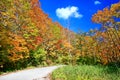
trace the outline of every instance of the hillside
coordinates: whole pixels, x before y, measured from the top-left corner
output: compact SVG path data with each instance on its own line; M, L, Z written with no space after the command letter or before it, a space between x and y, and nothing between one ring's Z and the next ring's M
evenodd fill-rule
M39 0L4 0L0 1L0 71L6 71L17 70L32 66L36 66L40 65L44 66L60 64L69 64L76 65L80 64L97 65L97 64L102 65L114 65L118 67L120 66L120 13L120 2L111 5L109 8L107 7L102 10L98 10L95 14L91 15L93 17L92 18L91 22L99 24L101 24L100 28L96 30L91 30L87 32L81 33L75 33L72 31L61 26L59 22L53 22L51 18L41 9L42 4L40 4ZM80 14L78 14L78 8L73 6L74 7L59 8L57 9L64 10L70 12L66 19L70 18L68 17L80 18ZM81 18L83 18L82 16L81 14ZM84 23L82 24L86 24L88 23ZM66 17L65 14L64 17ZM85 27L86 28L90 26Z
M71 45L68 41L68 33L70 38L75 37L75 34L71 31L68 30L63 27L57 22L53 22L51 18L49 18L47 14L45 14L41 8L41 5L39 1L37 0L30 0L32 1L26 0L6 0L4 1L0 1L0 16L1 14L0 23L0 50L1 54L0 63L1 68L6 69L8 69L9 65L11 65L10 69L11 69L17 66L19 61L21 62L22 60L22 64L19 65L23 66L24 63L26 68L28 62L31 65L46 64L44 65L50 64L54 62L52 58L58 59L56 55L61 55L63 52L59 53L61 51L67 52ZM26 60L28 60L28 61L25 65ZM29 60L30 58L30 62Z

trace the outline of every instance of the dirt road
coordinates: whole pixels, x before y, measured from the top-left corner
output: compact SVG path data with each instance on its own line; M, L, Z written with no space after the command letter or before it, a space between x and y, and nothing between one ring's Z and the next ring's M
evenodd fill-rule
M21 71L9 74L5 75L1 75L0 78L0 80L50 80L45 77L49 76L47 75L57 68L61 66L52 66L50 67L38 68L26 70Z

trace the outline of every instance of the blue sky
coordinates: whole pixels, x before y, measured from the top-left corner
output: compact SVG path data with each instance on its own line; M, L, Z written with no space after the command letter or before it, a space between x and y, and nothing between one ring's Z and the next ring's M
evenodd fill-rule
M59 22L62 26L67 27L69 22L70 27L70 31L71 30L75 32L81 31L86 32L90 30L91 29L95 29L100 27L100 25L98 24L93 23L91 20L92 15L98 11L96 10L101 10L106 7L108 6L108 7L112 4L119 2L119 0L40 0L42 10L47 14L48 14L50 18L52 18L53 21L55 22L55 21Z

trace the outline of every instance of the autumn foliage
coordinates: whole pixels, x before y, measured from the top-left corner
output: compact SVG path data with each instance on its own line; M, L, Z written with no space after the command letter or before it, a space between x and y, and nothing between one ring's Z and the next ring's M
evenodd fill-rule
M53 58L59 58L57 57L60 53L58 52L62 52L62 49L66 48L65 52L66 50L66 53L68 49L67 47L66 49L67 45L71 45L67 42L67 35L66 35L62 33L66 31L65 30L60 24L56 22L52 22L52 19L49 18L47 14L44 13L40 7L41 5L38 0L3 0L1 1L0 2L0 58L0 65L2 69L6 69L10 64L12 67L16 67L18 64L19 66L22 65L27 61L27 62L25 65L31 64L29 65L35 65L42 64L46 65L55 62ZM59 60L58 62L60 62Z
M113 4L110 8L104 8L103 10L99 10L97 13L92 16L92 20L93 22L101 24L101 26L100 30L93 30L89 32L85 33L75 33L63 27L57 22L53 22L51 18L47 17L49 16L43 12L41 8L41 3L40 5L39 0L4 0L0 1L0 67L3 71L9 69L13 69L17 66L17 69L22 68L23 65L25 67L33 65L35 66L40 65L49 65L58 63L69 64L82 64L80 63L89 64L98 64L98 63L106 65L110 63L113 63L120 64L120 24L119 20L116 21L116 18L120 19L120 3Z

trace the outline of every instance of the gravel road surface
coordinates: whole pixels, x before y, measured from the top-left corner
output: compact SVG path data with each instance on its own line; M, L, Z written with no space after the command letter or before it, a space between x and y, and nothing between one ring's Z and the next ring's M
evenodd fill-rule
M49 73L50 73L57 68L61 66L49 66L51 67L38 68L26 70L15 72L9 74L3 75L0 76L0 80L49 80L47 77Z

